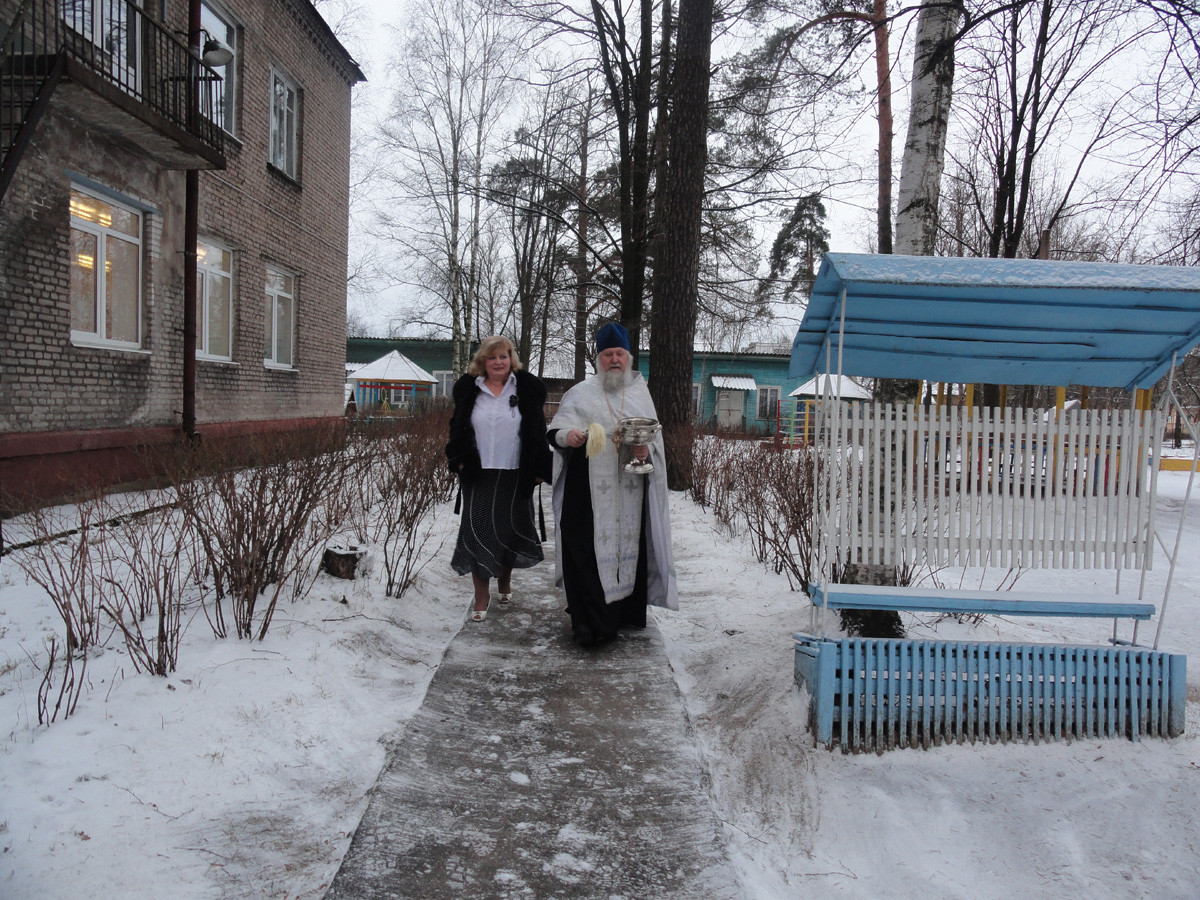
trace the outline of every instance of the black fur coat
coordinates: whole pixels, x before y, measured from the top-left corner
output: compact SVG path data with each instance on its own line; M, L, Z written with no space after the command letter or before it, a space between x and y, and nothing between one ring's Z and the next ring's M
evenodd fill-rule
M531 495L539 477L546 482L551 481L552 453L547 442L544 409L547 393L541 381L529 372L522 370L516 372L517 407L521 417L519 432L521 446L518 470L518 491L522 497ZM449 439L445 449L449 468L458 475L462 484L468 485L480 476L482 465L470 417L480 390L473 375L464 375L455 382L453 389L454 411L450 422Z

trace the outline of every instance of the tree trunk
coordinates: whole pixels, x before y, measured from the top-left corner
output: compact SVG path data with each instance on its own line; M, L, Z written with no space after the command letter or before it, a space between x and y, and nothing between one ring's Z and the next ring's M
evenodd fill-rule
M893 253L892 206L892 176L893 122L889 40L886 0L874 0L872 17L875 46L879 142L877 163L878 169L878 193L877 228L879 252L885 254Z
M914 255L932 255L936 241L940 192L955 65L953 40L959 26L961 8L956 5L930 3L923 6L918 17L909 121L899 186L895 249L898 253Z
M620 319L629 332L632 353L635 365L640 351L644 293L649 244L650 200L650 181L652 157L649 123L653 99L653 0L641 0L641 37L636 75L634 82L633 123L627 206L623 211L623 220L627 218L628 230L623 227L624 247Z
M936 236L941 177L954 72L953 41L961 11L959 7L940 3L923 4L918 20L910 116L900 181L899 204L894 243L898 252L917 255L932 255ZM903 627L897 612L846 610L841 613L842 626L849 634L885 638L903 637ZM880 379L874 394L877 403L907 403L919 400L920 380ZM871 584L895 584L898 576L894 567L851 563L844 568L843 579L848 583Z
M691 485L692 449L691 394L693 345L696 321L702 215L707 154L709 71L714 0L682 0L679 7L679 24L668 138L668 168L661 173L659 214L662 254L656 265L656 295L652 313L651 390L662 425L667 454L668 484L672 490L684 490Z
M576 280L574 296L574 331L573 374L575 382L582 381L586 376L586 366L588 346L587 322L588 300L587 286L589 278L588 234L590 223L588 183L589 175L588 162L593 94L589 85L580 125L579 166L577 185L576 255L574 265Z

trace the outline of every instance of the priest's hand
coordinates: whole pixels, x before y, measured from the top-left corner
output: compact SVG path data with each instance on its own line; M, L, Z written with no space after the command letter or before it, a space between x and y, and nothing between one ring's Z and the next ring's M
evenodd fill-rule
M587 433L576 429L572 429L568 432L566 440L568 446L575 447L581 447L587 442Z

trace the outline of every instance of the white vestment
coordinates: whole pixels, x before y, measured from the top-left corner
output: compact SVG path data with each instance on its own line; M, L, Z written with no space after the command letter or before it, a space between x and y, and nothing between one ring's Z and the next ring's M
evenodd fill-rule
M654 471L646 475L625 472L623 467L632 457L629 447L618 448L613 440L621 417L658 418L645 381L636 371L627 387L605 394L599 374L591 377L567 390L549 427L550 431L575 429L585 432L593 422L602 425L607 437L603 451L588 460L590 489L594 526L594 546L599 576L608 604L631 595L636 577L642 514L643 483L646 490L648 603L678 610L676 579L672 554L664 443L660 432L649 446ZM553 505L556 521L561 523L564 498L564 462L561 450L554 455ZM561 530L556 527L556 585L563 587Z

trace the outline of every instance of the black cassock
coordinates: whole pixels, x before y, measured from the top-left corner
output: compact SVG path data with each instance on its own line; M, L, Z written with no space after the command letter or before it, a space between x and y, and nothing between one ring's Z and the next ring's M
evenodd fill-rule
M646 532L649 515L645 502L645 488L643 483L643 507L637 568L634 589L628 597L612 603L606 603L596 561L589 469L585 448L558 448L563 455L565 469L561 520L557 524L560 536L564 585L575 640L583 646L593 646L615 640L619 628L645 628L647 619L647 567ZM551 431L549 437L553 446L556 432Z

